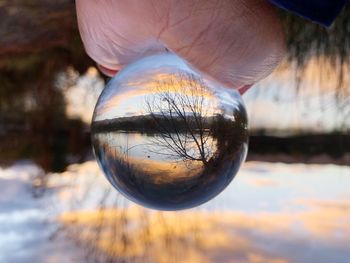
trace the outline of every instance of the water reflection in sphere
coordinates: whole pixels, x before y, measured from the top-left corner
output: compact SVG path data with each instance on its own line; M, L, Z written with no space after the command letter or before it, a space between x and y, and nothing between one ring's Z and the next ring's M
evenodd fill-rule
M246 112L239 95L236 91L223 88L192 70L186 63L173 54L164 54L145 58L129 66L117 74L107 85L100 97L95 109L92 125L92 139L95 155L109 182L129 199L144 206L162 210L175 210L189 208L202 204L219 194L233 179L246 155L248 137Z

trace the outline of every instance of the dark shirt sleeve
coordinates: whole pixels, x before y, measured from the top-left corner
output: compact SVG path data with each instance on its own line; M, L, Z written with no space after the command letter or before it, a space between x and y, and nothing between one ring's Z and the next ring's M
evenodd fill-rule
M326 26L330 26L345 5L348 0L268 0L278 6L282 8L302 16L312 20L316 22Z

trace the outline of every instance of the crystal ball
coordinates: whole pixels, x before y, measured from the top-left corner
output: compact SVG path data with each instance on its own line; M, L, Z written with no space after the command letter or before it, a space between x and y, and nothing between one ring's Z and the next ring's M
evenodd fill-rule
M232 89L226 88L198 72L176 55L169 53L144 58L126 67L109 81L99 98L94 111L91 132L94 154L108 181L127 198L146 207L161 210L178 210L194 207L204 203L216 196L227 187L238 171L247 154L248 131L247 126L247 115L239 93Z

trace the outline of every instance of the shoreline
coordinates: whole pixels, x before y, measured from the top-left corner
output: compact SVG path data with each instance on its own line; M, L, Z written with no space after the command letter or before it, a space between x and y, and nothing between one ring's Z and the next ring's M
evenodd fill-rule
M333 158L329 155L325 154L321 154L309 156L302 155L296 156L281 153L279 154L264 154L248 153L246 160L246 162L254 161L274 163L296 164L300 163L301 164L319 164L324 165L331 164L343 166L350 166L350 153L345 153L342 157L338 158Z

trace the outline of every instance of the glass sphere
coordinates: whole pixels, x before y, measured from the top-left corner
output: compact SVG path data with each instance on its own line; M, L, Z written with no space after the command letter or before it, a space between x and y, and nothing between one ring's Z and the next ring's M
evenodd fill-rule
M168 53L144 58L130 65L118 73L107 85L100 96L95 109L92 124L92 141L95 155L109 182L127 198L146 207L162 210L176 210L194 207L207 201L219 194L233 179L246 156L248 136L246 112L238 92L225 88L195 71L179 57L173 54Z

